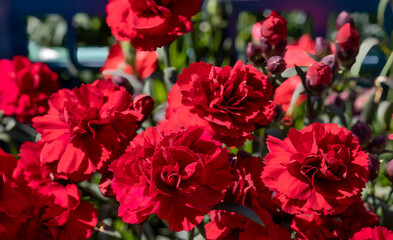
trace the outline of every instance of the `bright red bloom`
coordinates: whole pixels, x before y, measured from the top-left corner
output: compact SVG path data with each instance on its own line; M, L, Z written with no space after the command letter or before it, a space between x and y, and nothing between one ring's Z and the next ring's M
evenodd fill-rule
M265 19L263 21L261 27L261 37L262 37L266 38L269 44L272 45L276 45L287 38L287 23L286 19L279 15L274 11L272 11L270 15Z
M52 95L49 101L50 107L47 115L33 119L33 125L41 135L41 140L44 144L41 156L41 165L47 165L56 177L68 178L74 181L79 181L87 179L96 171L105 172L110 162L122 154L130 140L136 135L136 131L142 120L146 117L141 109L135 109L132 97L123 87L116 86L110 81L98 80L91 84L83 85L79 88L74 88L73 90L63 89Z
M264 74L251 65L245 65L239 60L233 68L229 67L221 68L202 62L192 64L179 75L179 78L169 94L168 107L166 118L175 125L183 126L198 125L202 126L212 134L214 138L230 146L241 146L246 139L252 139L251 132L262 126L267 126L273 119L275 112L275 105L270 99L273 89L272 85Z
M316 239L320 240L337 239L345 239L345 234L340 221L332 217L320 215L313 213L311 215L303 214L295 215L292 222L291 227L296 233L296 239L303 240L312 240Z
M12 61L4 59L0 61L0 76L2 84L0 90L0 110L4 111L6 115L15 116L20 121L28 124L33 117L42 115L46 113L48 109L48 100L50 95L59 89L59 82L56 74L49 69L48 66L42 63L31 63L26 57L20 56L15 56Z
M107 22L114 36L120 41L130 41L133 46L140 50L153 50L173 41L179 36L192 30L192 26L191 17L199 11L202 0L168 0L164 1L148 0L110 0L106 8L108 16Z
M274 224L271 214L277 214L277 211L272 201L272 193L266 188L261 180L262 169L264 165L259 157L254 157L241 151L240 154L236 157L234 162L235 168L235 180L232 186L226 190L223 202L235 202L246 206L255 212L266 226L264 227L241 215L232 212L224 211L211 211L211 217L212 221L206 225L207 239L238 239L242 240L253 239L275 239L279 240L290 239L289 232L278 225Z
M298 42L287 45L286 50L284 57L284 59L287 65L287 68L291 68L295 65L300 66L309 66L315 62L315 60L307 53L314 54L315 54L314 46L315 44L314 42L308 34L303 34L298 41Z
M17 239L38 239L49 240L53 239L60 240L70 240L85 239L90 237L91 233L97 222L97 212L93 205L85 201L81 202L77 186L72 184L64 187L57 183L53 182L42 186L32 193L30 201L30 211L27 217L27 221L20 226L20 230Z
M13 178L18 179L20 183L20 181L25 182L19 184L26 184L32 188L37 188L41 185L44 185L52 181L50 175L51 169L47 166L41 166L40 157L43 145L41 141L35 143L31 142L27 142L23 143L20 149L19 159L16 167L13 174Z
M308 214L315 213L328 215L341 213L360 197L361 191L368 179L369 174L367 154L361 150L358 140L351 132L334 124L327 123L323 124L315 123L301 130L291 129L283 141L269 135L267 142L269 152L265 158L265 165L262 175L263 182L270 190L276 192L275 201L279 204L283 211L293 214L302 213Z
M158 54L154 51L149 52L147 51L141 51L137 50L135 56L135 70L131 65L127 63L121 47L120 43L115 43L110 49L109 54L106 60L104 66L100 70L106 78L112 79L111 71L121 70L125 73L135 77L141 81L149 77L155 70L157 66Z
M200 223L207 212L223 198L223 192L231 183L233 179L231 164L228 159L228 151L217 142L213 141L202 128L195 127L188 129L165 133L156 128L149 128L140 134L132 141L125 154L111 164L110 169L114 174L112 187L120 204L119 214L125 222L134 224L139 223L147 219L149 215L155 213L161 219L168 221L169 228L173 231L190 230Z
M361 231L357 232L351 240L392 240L393 238L393 231L391 231L385 228L385 227L378 226L374 228L373 229L368 227L369 228L363 228Z
M15 168L17 163L15 158L10 154L6 153L0 148L0 239L14 239L19 229L20 224L26 220L24 214L27 208L28 202L25 196L25 192L21 189L17 187L13 184L12 173Z

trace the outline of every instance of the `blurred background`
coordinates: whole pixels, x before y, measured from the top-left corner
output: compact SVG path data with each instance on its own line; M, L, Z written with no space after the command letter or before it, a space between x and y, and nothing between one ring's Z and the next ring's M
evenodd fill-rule
M174 66L179 70L194 61L205 61L219 66L232 64L238 59L246 61L245 51L250 38L252 25L267 16L273 10L279 11L288 21L288 43L295 41L304 33L309 33L312 38L323 36L330 40L334 39L335 31L334 24L336 16L343 10L350 12L355 20L355 24L363 39L370 37L375 37L382 41L389 41L390 36L386 36L385 32L391 33L392 25L392 11L388 0L377 1L363 0L332 0L328 1L314 0L277 0L273 1L255 0L204 0L202 7L202 11L193 18L194 24L194 31L179 38L171 45L170 53ZM106 23L106 16L105 7L108 0L69 0L65 1L51 0L0 0L0 58L10 58L18 54L27 56L33 61L45 62L53 69L61 73L61 77L69 87L79 84L75 79L80 79L84 82L90 82L99 77L99 70L106 58L109 46L115 42ZM363 63L362 70L377 74L385 61L385 54L379 49L372 50ZM380 11L384 13L382 23L380 19Z

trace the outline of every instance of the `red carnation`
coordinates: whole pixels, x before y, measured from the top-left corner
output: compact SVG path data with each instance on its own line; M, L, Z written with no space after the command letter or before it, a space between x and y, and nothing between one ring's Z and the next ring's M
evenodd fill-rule
M112 187L120 204L119 214L125 222L134 224L139 223L147 219L149 215L155 213L161 219L168 221L169 228L173 231L190 230L200 223L207 212L223 198L223 192L231 183L233 179L231 164L228 159L228 151L212 140L202 128L194 127L188 129L165 133L156 128L149 128L136 137L127 149L125 154L111 164L110 169L114 174Z
M30 210L27 216L27 221L20 226L20 230L16 239L40 239L49 240L53 239L60 240L72 240L89 238L93 229L97 223L97 212L93 205L85 201L81 201L77 186L72 184L64 187L57 183L53 182L39 188L30 195Z
M4 111L6 115L15 116L20 121L28 124L33 117L42 115L46 113L48 109L48 99L51 94L59 89L59 82L56 73L52 72L44 63L31 63L26 57L20 56L15 56L12 61L4 59L0 61L0 76L2 83L0 90L0 110Z
M308 34L303 34L297 42L287 45L284 57L284 59L287 65L287 68L291 68L295 65L300 66L307 66L307 67L314 63L315 61L308 53L312 54L316 54L314 48L315 44L314 42Z
M240 154L236 157L234 162L235 168L235 180L232 186L226 190L223 202L235 202L246 206L255 212L266 226L264 227L243 216L236 213L225 211L211 211L211 217L212 221L206 225L207 239L238 239L242 240L253 239L274 239L278 240L291 239L288 231L273 222L271 214L277 215L277 211L272 201L272 193L266 188L261 180L262 169L264 165L259 157L254 157L244 152L239 152Z
M279 15L274 11L272 11L272 13L262 22L261 31L261 36L267 39L268 43L271 45L276 45L287 38L287 21L283 17Z
M298 75L294 75L286 80L277 88L276 89L274 93L273 99L276 104L281 105L282 108L286 113L289 109L292 98L292 96L297 87L302 83L301 79ZM307 95L303 94L301 95L300 95L297 101L295 106L298 106L307 99Z
M262 126L266 126L273 120L275 105L270 99L273 90L272 85L264 74L251 65L245 65L239 60L233 68L229 67L220 68L203 62L191 64L188 69L184 69L177 82L171 90L168 101L167 119L175 125L185 126L196 125L202 126L215 136L214 138L230 146L241 146L246 139L252 139L252 131Z
M146 0L110 0L106 8L108 16L107 21L113 35L120 41L130 41L133 46L140 50L153 50L173 41L179 36L192 31L192 26L191 17L199 11L202 0L168 0L164 1Z
M361 150L358 140L351 132L334 124L324 123L326 124L314 123L301 130L291 129L284 141L269 135L267 142L269 152L265 158L265 165L262 175L262 180L270 190L276 192L275 201L279 204L283 211L293 214L302 213L308 214L315 213L327 215L340 213L360 197L361 191L368 179L369 174L367 154Z
M20 149L19 159L16 167L13 174L13 178L18 179L20 184L26 184L32 188L37 188L41 185L44 185L52 181L50 176L51 170L48 166L41 166L40 157L43 145L41 141L35 143L31 142L27 142L23 143Z
M393 231L391 231L385 228L385 227L378 226L374 228L373 229L368 227L363 229L355 234L353 238L350 239L352 240L389 240L393 239Z
M0 148L0 239L14 239L19 230L19 226L26 220L25 216L26 208L27 210L28 201L25 196L26 195L24 189L21 189L15 186L13 182L12 175L17 163L16 159L10 154L6 153Z
M79 88L74 88L73 90L63 89L52 95L49 101L50 108L47 115L33 119L33 125L40 134L44 144L41 156L41 164L48 166L57 177L68 178L74 181L79 181L87 179L96 171L105 172L108 164L123 153L130 140L136 135L136 131L142 120L146 117L141 109L135 109L132 97L123 87L116 86L110 81L98 80L91 84L83 85Z
M135 77L141 81L149 77L155 70L157 66L158 54L154 51L150 52L146 51L136 51L134 63L135 63L135 68L126 62L126 58L123 53L120 43L115 43L110 49L109 54L106 60L104 66L100 70L107 79L113 79L112 72L117 70L121 70L123 72L127 74Z
M296 239L303 240L312 240L319 239L317 240L340 239L345 239L345 233L341 225L340 221L335 218L327 216L319 215L312 213L311 215L303 214L295 215L292 222L291 227L296 233Z

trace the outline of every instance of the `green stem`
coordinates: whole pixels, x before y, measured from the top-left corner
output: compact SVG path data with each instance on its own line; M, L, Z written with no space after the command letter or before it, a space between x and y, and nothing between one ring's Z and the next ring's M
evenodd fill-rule
M163 46L164 54L164 60L165 68L168 68L172 66L170 59L169 49L170 43L168 43Z
M188 240L193 240L195 235L195 228L191 229L188 233Z

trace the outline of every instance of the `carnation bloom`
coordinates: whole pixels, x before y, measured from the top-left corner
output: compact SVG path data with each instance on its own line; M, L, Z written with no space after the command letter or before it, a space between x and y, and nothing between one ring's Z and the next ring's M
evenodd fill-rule
M377 227L371 228L368 227L363 229L355 234L353 238L350 239L352 240L389 240L393 239L393 231L391 231L384 227L378 226Z
M135 68L126 62L126 59L122 51L120 43L115 43L110 49L109 54L106 60L104 66L100 70L106 78L111 79L113 78L112 73L113 71L120 70L126 74L130 75L135 77L141 81L149 77L155 70L157 66L158 54L154 51L149 52L147 51L141 51L137 50L135 54L134 64L135 62Z
M98 80L91 84L83 85L79 88L74 88L73 90L63 89L52 95L49 101L50 108L47 115L33 119L33 125L41 135L41 140L44 144L41 155L41 164L48 166L56 177L68 178L74 181L79 181L87 179L96 171L105 173L107 165L114 159L118 157L124 152L126 145L136 134L136 130L145 117L143 107L140 103L135 104L136 100L141 99L142 94L133 100L130 94L122 87L116 86L110 81Z
M303 213L309 214L314 213L328 215L341 213L350 205L360 197L361 191L368 179L369 174L367 154L361 150L358 140L349 130L339 127L335 124L325 123L314 123L301 130L291 129L283 141L269 135L267 142L269 152L265 158L265 165L262 175L262 180L270 190L276 192L275 201L284 211L292 214Z
M230 146L241 146L246 139L252 139L251 132L262 126L266 126L273 120L275 105L270 99L273 89L272 85L264 74L251 65L245 65L239 60L233 68L229 67L221 68L202 62L192 64L180 74L178 80L169 93L168 106L166 117L172 124L186 127L192 125L198 125L202 126L206 129L218 140Z
M12 61L4 59L0 61L0 76L1 80L0 97L0 110L4 111L6 115L15 116L20 121L28 124L33 117L42 115L46 113L48 109L48 99L50 95L58 90L59 86L59 82L56 73L52 72L44 63L31 63L26 57L20 56L15 56Z
M85 201L81 201L77 186L73 184L68 185L64 187L56 182L52 182L40 187L31 193L29 211L26 222L21 225L17 239L42 239L46 240L57 239L55 240L84 239L89 238L93 229L97 223L97 212L93 205Z
M119 214L125 222L134 224L139 223L147 219L149 215L155 213L159 218L167 221L169 226L172 231L190 230L200 223L207 212L223 198L223 192L231 183L233 179L231 164L228 159L228 151L217 142L213 141L202 128L195 127L183 130L164 132L156 128L149 128L140 134L132 141L125 154L111 164L110 169L114 174L112 187L120 204Z
M25 197L25 193L24 189L20 189L14 185L12 177L12 173L15 168L17 163L15 158L10 154L6 153L0 148L0 239L14 239L19 229L20 224L26 220L24 214L27 208L28 202L27 198Z
M240 151L234 162L235 168L235 180L232 186L225 191L223 202L232 202L241 204L247 207L256 213L265 225L264 227L239 214L227 211L213 211L210 213L212 221L206 225L206 231L207 239L232 239L236 240L259 239L274 239L278 240L291 239L288 231L273 222L271 214L277 215L277 211L272 201L272 193L266 188L261 180L261 176L263 164L259 157L255 157Z
M168 0L164 1L146 0L110 0L106 8L108 16L107 21L113 35L120 41L130 41L135 48L142 50L154 50L158 47L162 47L164 44L172 42L179 36L192 31L192 26L191 17L199 11L202 0Z
M301 66L309 66L315 62L315 60L307 53L314 54L315 54L314 46L314 42L308 34L303 34L300 38L297 43L288 44L286 48L286 53L285 51L284 59L286 63L288 68L294 67L294 65Z

